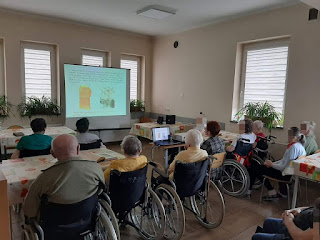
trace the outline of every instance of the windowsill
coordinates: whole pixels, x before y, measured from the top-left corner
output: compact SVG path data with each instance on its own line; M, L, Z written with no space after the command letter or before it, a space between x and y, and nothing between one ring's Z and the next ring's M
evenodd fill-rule
M234 120L230 120L230 123L236 123L237 125L238 122ZM282 129L283 131L284 127L280 127L278 126L274 128L278 129Z

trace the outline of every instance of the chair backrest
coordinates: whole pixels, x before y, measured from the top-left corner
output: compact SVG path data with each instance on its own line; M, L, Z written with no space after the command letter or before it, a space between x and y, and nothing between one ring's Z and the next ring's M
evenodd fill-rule
M210 159L205 159L207 160L190 163L185 163L178 161L176 162L174 176L174 181L176 185L177 192L180 198L182 199L183 198L192 196L204 186L204 181L208 173Z
M97 193L92 196L80 202L72 204L59 204L48 202L46 195L42 196L41 204L40 209L40 226L44 229L45 239L79 239L81 233L85 232L89 230L94 230L95 221L96 213L96 208L98 200L98 195Z
M7 128L8 129L23 129L23 127L18 125L13 125Z
M125 172L120 172L116 170L111 170L110 177L108 189L108 194L110 198L112 203L111 205L113 210L115 214L124 214L129 211L139 203L143 200L146 184L147 172L148 164L143 168L135 171Z
M212 158L213 156L213 161L211 167L212 169L216 169L222 166L226 155L226 152L221 152L223 153L218 153L213 155Z
M47 149L40 150L36 150L24 149L20 151L20 153L19 158L28 157L44 155L49 155L50 153L51 148L47 148Z
M80 150L86 150L100 148L101 146L102 140L100 139L92 143L88 143L86 144L80 143Z
M237 143L236 147L234 152L243 157L246 156L248 156L252 149L252 144L239 140Z

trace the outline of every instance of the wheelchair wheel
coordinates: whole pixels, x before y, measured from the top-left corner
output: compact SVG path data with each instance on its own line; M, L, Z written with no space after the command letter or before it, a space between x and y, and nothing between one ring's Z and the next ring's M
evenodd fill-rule
M210 180L208 190L199 193L191 197L190 196L190 201L192 209L196 213L197 213L196 217L200 224L207 228L211 229L217 227L221 224L225 214L225 204L223 196L221 192L214 182Z
M164 237L171 240L180 239L184 233L185 225L185 215L183 207L179 197L174 189L170 186L166 184L160 184L155 190L161 201L165 211L166 219L166 225L164 233Z
M95 239L98 240L117 240L119 239L112 223L110 219L104 209L102 208L100 204L100 209L96 225L95 234Z
M118 239L120 239L120 232L118 222L116 217L111 207L107 202L108 201L102 200L104 199L99 199L99 203L100 203L102 207L105 211L110 220L111 220L112 224L113 227L116 233Z
M162 239L164 233L166 220L165 216L165 212L162 204L160 200L155 192L149 188L147 188L147 196L145 202L140 204L131 210L130 215L131 221L138 231L141 237L146 240L157 240Z
M231 195L229 196L241 197L246 194L248 190L250 185L250 181L249 174L247 170L244 165L233 159L226 159L224 163L224 169L223 173L221 177L221 182L223 190L226 194Z

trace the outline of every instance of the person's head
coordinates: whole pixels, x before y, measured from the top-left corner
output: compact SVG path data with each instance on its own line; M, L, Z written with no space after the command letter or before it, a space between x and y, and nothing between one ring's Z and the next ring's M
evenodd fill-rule
M186 147L200 147L201 143L203 142L203 138L201 132L199 130L195 129L192 129L188 131L185 138L185 143Z
M30 124L31 127L34 133L41 133L43 134L45 132L46 126L47 128L46 121L42 118L37 118L33 120L32 120Z
M241 120L239 123L239 132L240 134L245 133L252 133L253 129L253 121L250 119L244 119L246 120Z
M206 135L214 137L218 135L221 129L221 128L218 122L214 121L209 121L207 124L207 126L205 130L206 131Z
M86 118L83 118L79 119L76 123L77 131L80 133L86 133L88 131L89 127L89 120Z
M256 134L261 133L263 129L264 125L264 123L262 121L258 120L257 120L253 122L253 133Z
M61 161L65 161L75 157L79 154L80 147L76 137L72 135L64 134L57 136L52 142L51 151L52 156L56 158Z
M125 156L130 157L135 157L139 156L139 155L142 151L142 144L140 140L136 137L131 135L129 135L125 137L120 145L123 151Z
M315 136L314 132L316 127L316 123L313 121L305 121L300 125L301 133L302 133L306 136L310 136L315 138Z
M306 140L305 135L301 133L299 128L297 127L291 127L288 131L288 143L290 144L295 142L299 142L303 145L305 144Z

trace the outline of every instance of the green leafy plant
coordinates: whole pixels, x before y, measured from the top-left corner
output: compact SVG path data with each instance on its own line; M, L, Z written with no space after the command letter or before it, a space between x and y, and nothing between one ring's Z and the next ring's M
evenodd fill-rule
M146 109L144 101L140 100L131 100L130 103L130 112L145 112Z
M21 117L28 117L30 120L32 116L38 115L57 116L61 114L60 112L60 108L55 100L51 100L49 97L43 96L40 98L32 96L32 97L23 98L20 103L17 107L19 113Z
M9 113L13 113L11 111L11 109L13 105L8 101L6 96L2 95L4 96L0 96L0 118L4 119L9 117Z
M250 102L245 104L239 111L235 116L238 121L243 117L247 118L251 118L254 122L256 120L260 120L264 122L266 127L269 131L270 133L272 128L279 125L283 125L283 114L280 113L275 110L274 106L266 101L266 102L262 103L258 102Z

